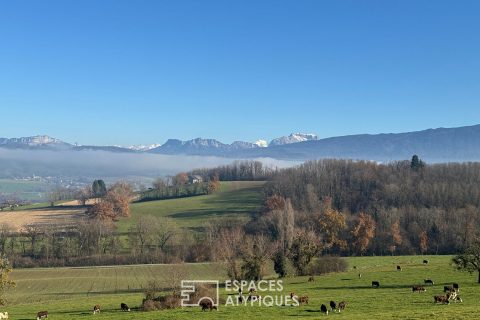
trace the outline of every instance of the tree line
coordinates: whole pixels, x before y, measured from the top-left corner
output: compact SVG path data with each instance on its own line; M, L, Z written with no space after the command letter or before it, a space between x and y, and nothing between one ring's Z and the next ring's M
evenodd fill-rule
M277 171L277 169L268 167L259 161L249 160L245 160L241 161L235 161L228 165L220 166L213 168L194 169L188 174L202 176L205 181L213 177L217 177L218 180L223 181L264 181L272 178Z
M217 192L220 187L219 177L215 175L201 178L201 181L189 181L194 175L183 172L181 172L172 177L160 177L154 180L151 188L140 193L138 201L146 201L170 199L210 194Z

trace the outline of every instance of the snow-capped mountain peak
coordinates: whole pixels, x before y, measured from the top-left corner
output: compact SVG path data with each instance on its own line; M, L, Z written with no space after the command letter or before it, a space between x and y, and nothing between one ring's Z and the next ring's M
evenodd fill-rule
M266 140L260 139L258 140L254 143L254 144L258 146L258 147L262 147L263 148L268 147L268 142Z
M295 143L312 140L318 140L318 135L314 134L293 133L288 136L284 136L279 138L274 139L270 142L269 146L275 146L288 144Z
M161 144L151 144L147 145L134 145L126 147L128 149L136 151L147 151L161 146Z
M36 136L19 138L21 142L27 144L31 146L43 145L50 144L55 144L64 143L60 140L55 138L53 138L47 135L38 135Z
M67 143L55 138L53 138L47 135L37 135L35 136L15 138L0 138L0 145L24 146L35 147L43 146L62 145L67 145Z

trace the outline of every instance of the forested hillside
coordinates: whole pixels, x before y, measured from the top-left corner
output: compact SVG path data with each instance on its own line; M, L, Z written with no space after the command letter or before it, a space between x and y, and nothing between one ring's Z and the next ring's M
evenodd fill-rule
M351 244L355 242L355 227L364 219L370 223L371 242L365 249L365 253L376 254L403 253L452 253L462 249L470 243L478 230L480 218L480 163L456 163L427 165L416 157L411 161L404 161L380 164L374 162L341 160L324 160L307 162L300 166L279 171L265 187L266 195L289 199L295 211L297 224L305 226L316 226L313 221L324 216L326 203L345 217L347 226L339 232L339 237ZM338 251L349 252L354 250L352 245ZM317 237L329 236L320 232Z

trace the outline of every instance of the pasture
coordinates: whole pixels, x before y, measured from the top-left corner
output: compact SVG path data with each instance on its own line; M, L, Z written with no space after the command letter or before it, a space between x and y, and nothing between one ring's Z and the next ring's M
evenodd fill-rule
M199 307L151 312L143 312L136 309L142 302L142 288L148 280L156 279L167 284L173 271L184 267L188 272L187 278L214 279L224 280L225 276L220 266L214 264L158 265L42 269L21 269L13 271L13 278L17 281L18 287L9 292L10 306L0 308L0 311L8 311L11 319L34 319L37 311L48 310L50 314L49 319L146 319L281 319L289 318L316 319L326 316L318 312L322 302L328 306L330 300L347 302L347 309L341 313L330 313L328 317L343 319L475 319L480 311L478 300L480 296L480 285L475 283L477 275L456 271L450 265L451 256L400 256L398 257L358 257L346 258L349 264L349 271L342 273L316 276L315 282L307 282L308 277L285 278L283 292L278 294L287 295L292 291L300 295L308 294L310 300L309 305L272 307L258 306L220 306L218 311L202 312ZM433 296L443 294L443 286L458 281L463 302L443 305L433 303ZM425 278L431 278L436 284L426 286L427 292L412 293L411 286L415 284L423 284ZM129 313L119 311L120 302L126 302L133 310ZM101 314L93 316L92 309L94 304L100 304L103 308ZM380 289L372 288L370 283L375 280L380 282ZM429 265L422 264L423 259L429 259ZM402 271L396 271L396 265L402 265ZM226 298L226 292L222 291L222 296ZM362 277L358 278L358 273L362 273Z
M131 203L131 217L122 219L116 223L118 233L127 233L130 227L143 215L165 216L171 218L178 226L193 229L199 228L204 222L219 218L236 218L246 222L251 216L260 210L263 204L262 186L264 182L250 181L237 181L233 182L222 182L220 191L214 194L174 199ZM7 224L16 230L20 230L25 224L55 225L60 226L73 224L82 219L86 207L78 206L77 201L57 202L55 207L50 207L48 202L19 207L14 210L7 210L0 212L0 224Z
M223 218L235 218L246 221L254 214L260 210L263 204L262 185L265 183L261 181L235 181L231 182L222 182L221 187L219 192L213 194L173 199L141 202L131 204L131 217L122 219L117 224L118 232L127 232L130 227L143 215L163 216L171 218L175 223L181 227L196 229L206 222L212 219Z

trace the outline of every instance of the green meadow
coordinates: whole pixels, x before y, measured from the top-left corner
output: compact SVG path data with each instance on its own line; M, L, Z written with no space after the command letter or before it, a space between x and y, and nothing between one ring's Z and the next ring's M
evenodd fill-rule
M200 227L205 223L213 219L224 218L232 218L247 221L250 217L261 209L263 202L262 186L265 182L247 181L236 181L234 182L222 182L220 191L214 194L165 200L139 202L131 204L131 218L120 220L117 224L117 228L118 232L127 232L130 227L143 215L151 215L161 217L170 217L178 226L192 229L196 229Z
M161 265L36 269L19 269L12 272L18 287L8 292L9 304L0 311L9 311L10 319L34 319L37 311L48 310L50 319L74 319L94 317L98 319L278 319L298 318L303 319L317 319L325 316L319 310L321 303L328 305L330 300L347 302L347 309L341 313L330 313L328 317L346 319L476 319L480 310L480 285L476 283L477 275L456 271L451 265L451 256L406 256L392 257L358 257L346 258L350 266L347 272L317 276L314 282L308 282L306 277L292 277L284 279L284 291L277 295L287 295L291 292L309 296L309 304L298 307L288 306L220 306L218 311L202 312L199 307L195 307L149 312L143 312L138 309L143 297L142 290L148 281L154 279L167 284L173 271L182 268L188 272L184 275L188 279L211 279L226 280L221 265L211 264ZM460 284L460 292L463 302L441 305L433 303L433 296L443 294L443 286L456 282ZM427 277L435 281L434 285L427 285L427 292L413 293L410 287L415 284L422 284ZM131 313L121 312L119 306L121 302L126 302L132 309ZM101 314L93 316L92 309L94 304L100 304L103 308ZM376 289L371 287L372 280L380 281L380 288ZM423 259L429 259L429 265L422 264ZM395 265L401 265L403 270L398 272ZM221 295L225 299L227 294L222 288ZM270 293L259 293L264 296ZM360 279L358 273L363 274Z

